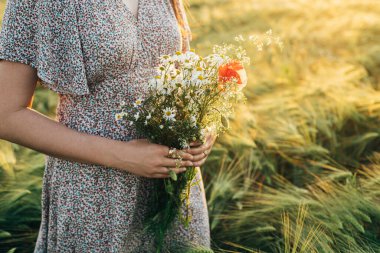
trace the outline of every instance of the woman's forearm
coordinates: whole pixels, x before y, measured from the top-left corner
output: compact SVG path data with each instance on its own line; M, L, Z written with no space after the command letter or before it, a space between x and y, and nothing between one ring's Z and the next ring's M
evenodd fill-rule
M77 131L66 126L30 108L23 108L3 116L0 123L0 138L35 150L53 157L79 162L107 166L112 166L117 158L114 155L115 145L118 145L122 142ZM126 148L124 144L122 148Z

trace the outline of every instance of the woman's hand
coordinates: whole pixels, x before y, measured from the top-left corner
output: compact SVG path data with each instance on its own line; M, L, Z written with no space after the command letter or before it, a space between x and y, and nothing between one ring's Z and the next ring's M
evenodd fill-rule
M180 152L182 160L170 158L168 157L169 153L169 147L162 145L150 143L147 139L136 139L128 142L121 142L121 147L118 146L116 151L115 158L111 166L117 168L128 171L134 174L145 177L154 178L169 178L169 169L173 170L176 174L186 171L186 167L194 166L192 161L193 157L190 153Z
M206 138L206 142L203 144L198 141L199 142L194 142L190 143L190 149L185 150L187 153L192 155L192 159L189 159L193 162L193 166L198 167L203 165L208 157L211 151L216 139L216 135L213 133L209 133Z

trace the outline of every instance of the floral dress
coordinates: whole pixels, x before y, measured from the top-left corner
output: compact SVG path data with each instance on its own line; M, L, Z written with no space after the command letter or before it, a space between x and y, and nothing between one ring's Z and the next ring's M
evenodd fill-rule
M81 132L121 141L128 141L138 137L131 126L116 123L115 114L121 101L132 102L138 97L144 96L147 80L152 77L160 55L188 49L191 35L182 35L175 16L170 0L139 0L137 18L128 8L123 0L7 0L0 38L0 59L23 63L36 68L40 83L59 94L56 120L66 126ZM152 235L143 231L142 221L149 206L147 201L151 193L152 181L157 179L144 178L115 168L77 162L46 156L46 164L43 177L42 200L42 219L34 252L154 252L154 248ZM170 247L179 243L187 242L207 248L211 247L208 214L201 174L198 167L197 183L192 187L190 197L190 210L192 217L190 226L186 229L178 219L165 239L166 250L171 253ZM182 3L178 11L185 21L185 30L189 31Z

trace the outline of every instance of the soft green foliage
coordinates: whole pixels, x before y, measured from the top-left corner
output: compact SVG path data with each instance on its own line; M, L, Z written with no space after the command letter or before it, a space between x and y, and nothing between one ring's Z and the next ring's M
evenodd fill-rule
M231 40L235 35L242 34L261 33L271 28L284 39L284 53L272 52L263 53L254 59L249 83L245 90L249 103L237 109L237 114L231 121L232 131L218 140L203 171L208 201L214 250L222 252L280 252L287 253L310 252L367 253L380 251L380 90L380 46L380 6L376 0L337 0L293 1L191 0L192 7L190 20L193 30L193 46L199 54L209 54L213 44ZM16 252L31 252L39 224L40 212L40 195L43 166L43 155L1 141L0 146L0 248L5 252L17 247ZM53 117L57 97L44 89L38 89L35 97L34 108Z
M0 162L3 166L0 175L0 248L10 250L13 246L23 250L17 250L17 252L30 252L31 245L35 241L40 223L41 213L40 199L41 193L41 175L44 163L43 156L37 152L15 145L0 140Z

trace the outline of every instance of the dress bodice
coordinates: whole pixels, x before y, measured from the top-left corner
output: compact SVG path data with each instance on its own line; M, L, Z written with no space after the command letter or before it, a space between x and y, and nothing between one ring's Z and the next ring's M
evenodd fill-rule
M116 122L114 117L121 101L132 104L135 99L146 96L147 81L155 75L155 68L159 62L159 57L164 54L170 54L182 49L181 35L174 12L169 0L139 0L137 17L135 17L122 0L111 0L106 3L101 0L87 0L85 7L79 5L77 10L80 39L82 44L83 58L90 93L78 96L70 94L61 94L57 111L57 119L64 124L80 131L120 140L127 140L135 136L133 127L127 124L121 125Z
M126 5L122 0L111 0L107 1L99 0L84 0L82 4L78 5L77 13L78 17L79 31L81 39L87 78L90 86L107 79L114 78L121 75L157 65L159 55L171 53L181 49L181 37L176 18L169 0L139 0L137 18L132 14Z

